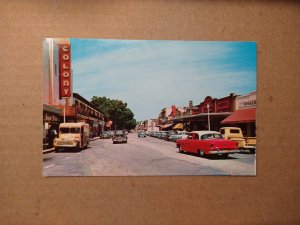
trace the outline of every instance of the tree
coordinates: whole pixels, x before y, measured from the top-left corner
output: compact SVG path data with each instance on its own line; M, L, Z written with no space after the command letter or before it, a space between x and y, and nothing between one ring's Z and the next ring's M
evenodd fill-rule
M93 96L92 100L91 101L104 115L104 116L113 121L113 125L112 126L117 129L127 129L129 130L135 128L136 124L136 120L134 119L134 115L131 110L127 107L127 103L124 103L120 100L114 99L110 99L105 97L101 97Z

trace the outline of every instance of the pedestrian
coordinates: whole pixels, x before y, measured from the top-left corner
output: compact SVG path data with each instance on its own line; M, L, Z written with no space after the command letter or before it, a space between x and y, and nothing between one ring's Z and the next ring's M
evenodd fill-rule
M49 131L49 147L52 148L53 146L54 139L57 137L57 132L53 125L52 125Z

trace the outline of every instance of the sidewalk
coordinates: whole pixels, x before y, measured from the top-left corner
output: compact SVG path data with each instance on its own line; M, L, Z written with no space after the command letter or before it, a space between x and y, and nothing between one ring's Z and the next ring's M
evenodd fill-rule
M49 153L55 151L55 148L51 148L43 150L43 154Z
M55 151L55 148L51 148L43 150L43 154L49 153ZM100 137L93 137L95 138L91 138L90 141L94 141L100 139Z

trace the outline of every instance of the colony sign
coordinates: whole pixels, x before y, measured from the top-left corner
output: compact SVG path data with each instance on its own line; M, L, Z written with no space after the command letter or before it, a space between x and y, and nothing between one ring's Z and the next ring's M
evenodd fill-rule
M60 44L59 47L59 70L60 90L60 98L67 98L71 97L71 76L70 49L70 44Z

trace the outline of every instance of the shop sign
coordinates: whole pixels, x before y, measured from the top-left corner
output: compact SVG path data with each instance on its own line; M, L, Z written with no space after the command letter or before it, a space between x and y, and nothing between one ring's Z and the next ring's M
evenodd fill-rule
M237 105L237 111L238 109L255 108L256 106L256 94L249 94L251 95L237 97L236 101Z
M67 98L71 97L71 69L70 48L70 44L60 44L59 47L59 70L60 90L60 98Z
M44 122L59 122L59 118L53 115L51 115L45 114L44 117Z

